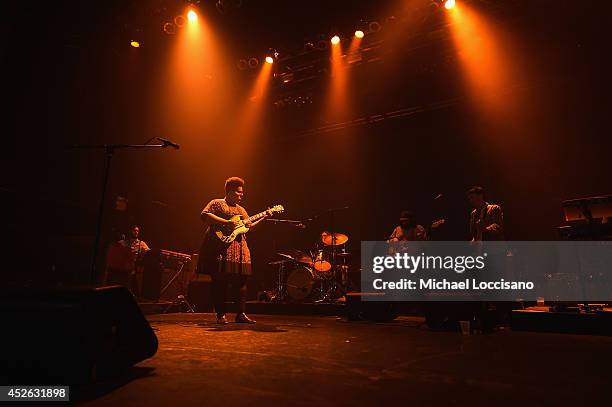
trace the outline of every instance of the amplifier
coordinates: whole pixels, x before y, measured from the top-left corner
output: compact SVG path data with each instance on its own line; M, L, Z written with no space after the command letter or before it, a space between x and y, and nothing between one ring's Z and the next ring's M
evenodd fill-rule
M141 297L148 300L163 301L174 301L179 295L187 293L187 288L190 281L195 278L195 264L192 260L192 256L184 253L161 249L163 250L153 250L145 255L142 289L142 293Z

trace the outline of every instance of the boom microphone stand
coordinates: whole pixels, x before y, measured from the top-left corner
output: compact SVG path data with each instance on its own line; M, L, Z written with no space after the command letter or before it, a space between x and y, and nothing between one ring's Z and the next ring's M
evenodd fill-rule
M175 149L180 149L179 145L168 140L160 138L157 138L162 144L116 144L94 145L75 145L70 148L75 149L104 149L105 153L104 168L104 173L101 196L99 204L95 239L92 256L90 282L93 286L95 284L97 260L101 235L102 222L104 213L104 207L107 187L112 158L116 149L122 149L158 148L165 148L169 146Z

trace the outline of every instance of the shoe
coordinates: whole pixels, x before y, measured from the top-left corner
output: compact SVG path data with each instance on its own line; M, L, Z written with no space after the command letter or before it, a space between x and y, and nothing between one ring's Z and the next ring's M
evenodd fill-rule
M244 313L240 313L236 315L235 323L241 323L254 324L257 322L256 321L250 318Z
M217 324L225 325L229 323L224 313L223 315L219 316L217 316Z

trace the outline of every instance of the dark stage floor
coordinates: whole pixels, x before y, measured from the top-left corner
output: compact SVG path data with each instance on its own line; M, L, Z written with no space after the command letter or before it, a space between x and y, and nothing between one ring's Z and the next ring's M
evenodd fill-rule
M612 368L612 337L587 336L501 331L488 335L466 336L452 332L433 332L427 329L419 318L401 318L391 323L345 322L326 316L257 316L258 324L251 326L231 324L221 329L213 323L213 314L168 314L148 316L159 337L159 351L155 357L140 364L129 375L114 381L99 382L94 386L81 390L80 399L91 405L137 406L300 405L334 406L345 405L520 405L582 405L586 402L608 402L610 375Z

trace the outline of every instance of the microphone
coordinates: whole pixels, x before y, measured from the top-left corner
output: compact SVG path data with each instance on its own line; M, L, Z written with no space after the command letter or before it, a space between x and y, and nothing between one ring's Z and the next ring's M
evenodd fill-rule
M164 144L164 149L166 146L170 146L177 150L180 149L180 145L164 138L157 137L155 138Z
M434 198L434 200L438 200L444 196L442 195L444 194L440 193Z

